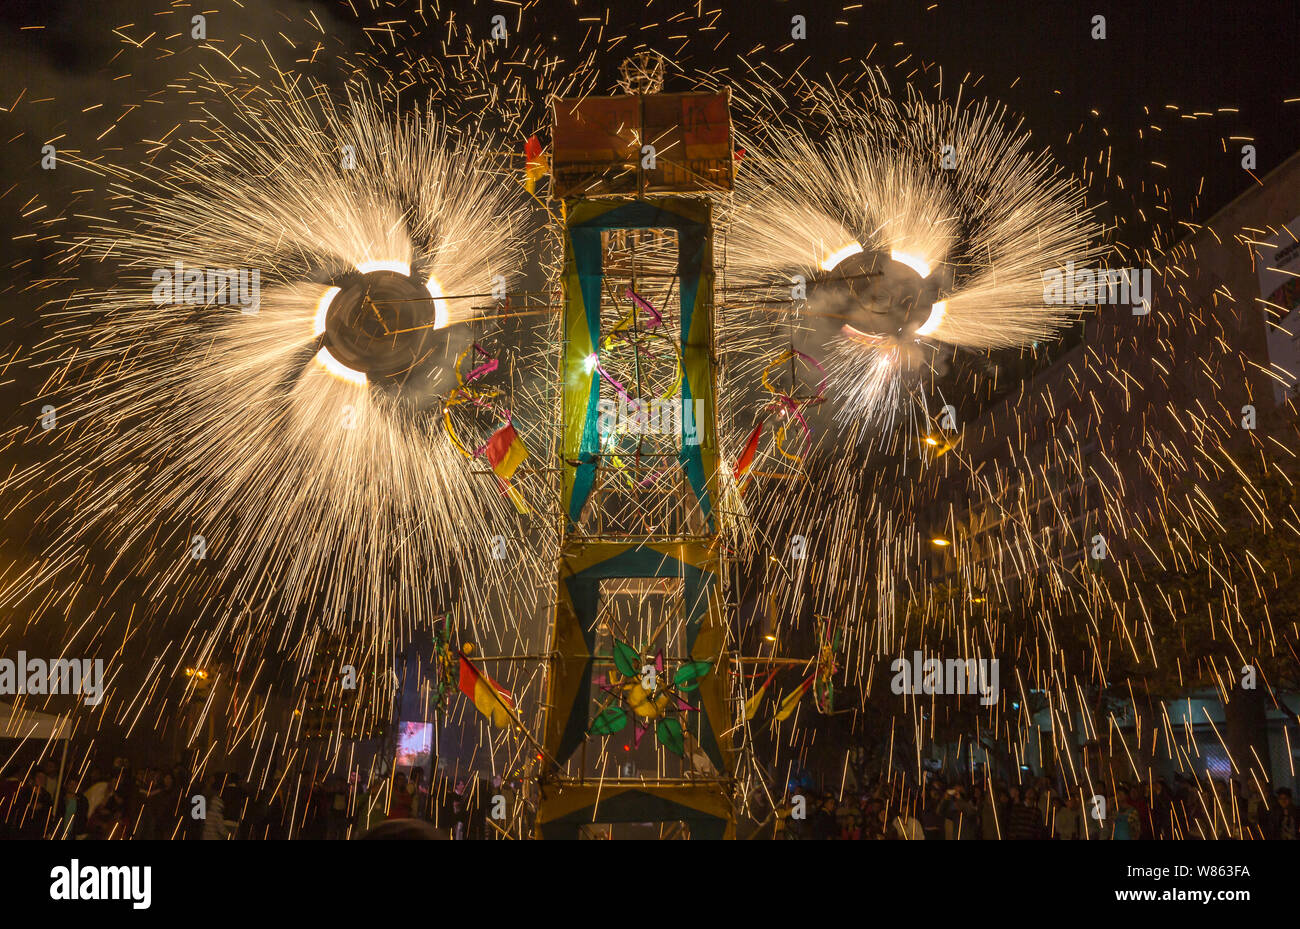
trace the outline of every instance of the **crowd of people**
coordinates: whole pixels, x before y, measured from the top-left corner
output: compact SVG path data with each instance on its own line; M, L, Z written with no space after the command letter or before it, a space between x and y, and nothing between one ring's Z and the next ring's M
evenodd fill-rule
M183 766L134 768L122 758L108 766L66 776L59 790L57 766L47 760L20 777L0 778L0 838L228 840L232 839L345 839L382 835L385 823L424 828L423 838L488 839L524 836L521 784L492 779L425 773L423 769L388 771L370 778L277 770L253 784L234 773L193 774ZM750 832L756 837L815 840L985 840L1297 839L1300 828L1291 790L1263 785L1248 790L1236 781L1153 778L1145 783L1119 783L1104 790L1068 789L1044 776L1017 784L980 777L930 774L921 788L892 777L842 792L817 792L807 779L790 785L784 801ZM388 829L394 837L412 834Z
M438 837L453 839L486 839L506 836L520 792L497 776L491 779L437 776L427 781L421 768L377 775L364 783L359 775L318 777L279 771L254 785L234 773L211 773L196 777L180 764L170 768L134 768L121 758L108 767L89 769L85 776L69 775L57 790L58 766L48 761L32 769L25 777L0 779L0 838L229 840L233 839L343 839L359 837L385 822L414 820L428 824Z
M1290 789L1264 786L1249 792L1233 781L1154 778L1145 783L1117 783L1113 788L1097 790L1063 790L1045 776L1021 784L934 775L919 789L886 782L851 793L820 792L796 783L768 822L776 838L823 840L891 839L896 840L1046 840L1243 839L1296 840L1298 836L1298 818Z

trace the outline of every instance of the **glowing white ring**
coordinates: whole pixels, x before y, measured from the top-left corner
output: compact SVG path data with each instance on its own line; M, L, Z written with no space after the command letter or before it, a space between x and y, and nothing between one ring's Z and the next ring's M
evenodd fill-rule
M939 327L946 313L946 301L938 301L932 305L929 316L923 325L917 329L915 334L919 337L931 336Z
M328 349L322 346L317 353L314 360L333 376L357 386L366 386L367 378L364 372L352 369L342 364L329 353Z
M930 263L924 259L918 256L896 250L891 250L891 259L907 266L915 271L922 279L928 277L932 269Z
M859 254L864 251L863 246L854 240L853 242L843 246L829 255L821 262L820 267L823 271L830 271L840 263L852 255Z
M446 327L450 321L449 303L444 299L445 293L441 285L436 278L431 276L425 285L432 298L434 298L435 310L435 319L434 326L435 330Z
M348 383L359 386L366 386L367 380L365 373L348 367L339 362L323 345L314 356L314 361L327 371L331 375ZM332 301L341 291L340 287L334 286L326 289L319 300L313 323L313 338L319 337L325 332L327 314Z
M366 274L380 270L392 271L410 277L410 263L397 260L373 260L359 263L355 266L361 273Z

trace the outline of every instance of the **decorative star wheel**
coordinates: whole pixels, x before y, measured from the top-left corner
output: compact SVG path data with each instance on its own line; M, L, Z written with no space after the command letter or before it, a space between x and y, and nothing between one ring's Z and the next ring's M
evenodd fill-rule
M451 641L450 623L452 618L447 613L433 624L433 635L435 672L430 679L431 702L436 710L445 710L452 694L458 690L458 680L459 666L456 650Z
M838 654L842 646L842 634L837 620L831 620L818 616L818 629L819 649L815 668L813 689L815 702L818 710L825 715L834 715L834 676L838 668Z
M653 727L658 743L678 756L684 756L685 748L681 715L686 712L698 712L699 708L681 696L698 688L701 680L712 670L712 661L690 661L679 664L672 674L667 673L663 650L657 651L652 660L643 658L639 651L626 643L615 640L613 657L616 669L609 672L608 683L600 686L608 697L588 730L589 735L607 736L623 731L631 721L635 729L633 745L639 745L641 738Z

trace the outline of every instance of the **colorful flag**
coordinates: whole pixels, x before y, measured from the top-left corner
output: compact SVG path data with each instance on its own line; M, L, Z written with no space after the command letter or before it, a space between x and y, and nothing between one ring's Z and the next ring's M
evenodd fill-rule
M788 694L783 697L774 718L779 721L783 721L792 714L805 693L810 689L814 681L814 676L810 676Z
M777 672L773 671L767 675L757 691L748 698L744 706L744 720L749 721L753 719L762 703L768 686Z
M526 515L531 512L521 493L511 484L510 479L520 465L528 456L528 452L511 424L507 423L493 434L489 440L478 452L486 456L496 475L503 494L509 498L519 513Z
M734 468L734 476L737 480L745 475L754 460L764 422L761 418L747 440L746 445Z
M461 652L460 662L459 689L471 699L478 710L490 719L496 727L505 728L512 722L515 703L511 694L489 676L475 668Z
M526 141L525 150L526 161L524 175L525 187L529 194L533 194L538 180L547 173L546 159L542 151L542 145L534 134Z
M507 423L493 434L483 449L484 453L496 474L503 480L508 481L528 454L527 449L520 440L516 431L511 423Z

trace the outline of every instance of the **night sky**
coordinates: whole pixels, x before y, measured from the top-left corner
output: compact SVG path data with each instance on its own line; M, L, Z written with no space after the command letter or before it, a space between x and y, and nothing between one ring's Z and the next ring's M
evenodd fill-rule
M722 14L674 20L682 6L658 2L612 5L556 1L533 4L519 17L516 5L452 2L444 7L469 22L504 10L521 29L516 47L538 43L571 60L593 18L608 19L604 37L631 35L600 59L603 86L612 87L618 65L638 40L668 55L685 70L768 63L781 72L840 78L862 57L884 68L897 88L906 77L932 86L941 74L949 94L965 78L968 96L987 95L1022 115L1037 144L1051 148L1066 170L1093 172L1104 151L1112 178L1090 175L1098 215L1117 224L1111 240L1141 250L1154 241L1165 247L1181 234L1176 224L1206 219L1256 181L1241 168L1241 137L1253 140L1260 178L1300 147L1300 70L1295 63L1295 36L1300 33L1300 5L1284 0L1238 4L1168 0L1121 4L991 0L933 3L711 2ZM187 8L162 18L148 2L118 0L90 5L47 0L12 0L0 7L0 95L5 151L0 188L1 260L15 270L4 284L9 312L0 327L0 344L30 341L37 304L27 292L33 280L58 273L47 261L51 246L33 239L31 218L70 211L91 213L103 189L92 177L39 170L40 145L46 140L80 151L131 149L165 132L192 101L168 98L164 87L196 64L187 54L158 54L156 38L144 53L122 39L178 31L191 14ZM301 25L311 12L326 26L328 51L349 52L367 47L362 29L407 15L419 5L353 12L350 5L279 0L240 7L222 2L209 15L209 34L229 47L288 33L302 39ZM105 136L108 120L148 95L151 101ZM795 13L808 17L809 39L790 42L790 20ZM8 412L32 398L1 387ZM1092 17L1106 16L1106 39L1092 39ZM437 56L437 35L430 29L427 53Z

